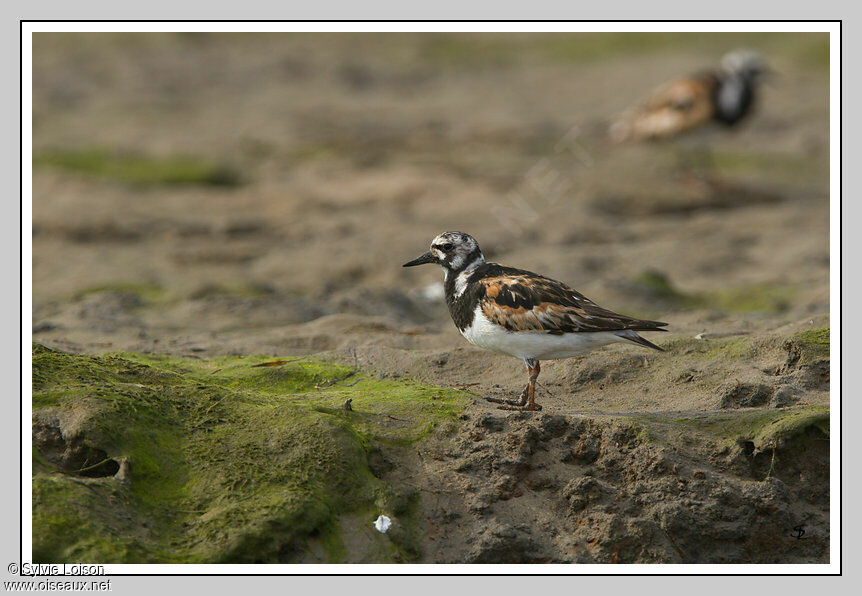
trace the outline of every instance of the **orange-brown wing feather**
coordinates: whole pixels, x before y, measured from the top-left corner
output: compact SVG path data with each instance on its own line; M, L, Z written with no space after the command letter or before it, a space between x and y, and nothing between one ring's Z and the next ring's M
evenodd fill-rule
M611 138L618 142L669 137L698 126L710 120L714 114L713 92L716 84L714 75L704 75L695 77L687 77L668 82L656 89L644 102L623 114L611 127Z
M618 314L600 307L586 297L564 284L527 272L517 274L485 278L479 281L485 289L480 301L483 314L491 321L511 331L533 331L555 334L582 332L626 330L659 330L665 323L641 320Z

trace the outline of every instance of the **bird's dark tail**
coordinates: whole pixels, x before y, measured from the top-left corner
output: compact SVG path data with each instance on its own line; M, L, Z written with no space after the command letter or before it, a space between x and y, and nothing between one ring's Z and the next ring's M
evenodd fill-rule
M616 332L616 336L640 345L646 347L660 351L665 351L664 349L654 344L641 336L633 330L625 330ZM666 331L663 329L650 329L657 331Z

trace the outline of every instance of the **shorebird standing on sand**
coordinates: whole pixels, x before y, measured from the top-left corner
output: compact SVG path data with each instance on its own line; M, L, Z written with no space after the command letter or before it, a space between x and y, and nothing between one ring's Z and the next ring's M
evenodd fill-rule
M445 272L444 282L445 298L454 323L465 338L475 345L523 359L529 372L529 380L518 400L486 397L490 401L502 404L501 409L537 411L542 408L535 400L535 384L540 371L540 360L569 358L615 342L628 342L658 350L662 349L640 336L636 331L663 331L667 323L635 319L602 308L581 294L562 283L531 272L486 262L476 240L468 234L457 232L445 232L433 239L430 250L402 266L407 267L430 263L440 264Z

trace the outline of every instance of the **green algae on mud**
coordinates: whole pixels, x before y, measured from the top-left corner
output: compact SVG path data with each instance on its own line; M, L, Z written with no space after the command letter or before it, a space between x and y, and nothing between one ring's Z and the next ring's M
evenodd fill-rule
M746 335L731 335L726 337L706 338L701 339L695 338L676 337L666 341L662 345L667 351L681 355L689 355L701 358L709 358L717 360L730 359L752 359L765 352L780 350L784 355L795 363L806 364L817 362L828 361L830 354L830 327L821 327L798 332L785 339L770 338L756 339Z
M730 313L747 313L751 312L778 313L787 310L797 292L793 286L777 284L749 284L724 288L703 292L684 292L676 287L663 273L653 270L645 270L631 280L641 290L672 307L712 309Z
M135 282L114 282L116 283L94 285L75 292L71 297L74 300L78 300L87 296L107 292L125 293L133 296L140 301L141 304L148 304L162 302L166 299L167 291L163 287L156 284Z
M343 549L339 533L344 518L370 524L379 513L396 513L401 529L391 537L378 535L377 562L415 560L417 549L412 528L416 491L375 476L368 456L380 448L405 449L431 433L452 428L468 399L463 393L407 381L381 380L358 372L339 382L351 369L309 358L290 359L282 365L254 367L275 359L262 356L191 360L165 356L118 353L102 356L72 355L33 345L34 434L33 509L33 556L35 561L162 562L291 562L312 538L323 546L324 560L339 560ZM81 477L74 451L98 453L127 465L125 476Z
M123 152L101 148L43 151L34 153L33 162L34 167L47 167L76 173L82 175L138 186L164 185L175 186L201 185L215 187L233 187L239 185L241 181L238 173L229 167L210 163L200 158L185 156L152 157L128 152Z
M751 338L744 336L731 336L722 338L704 339L688 338L682 337L672 338L661 345L666 351L682 355L689 355L699 358L720 360L727 359L736 359L751 358L757 354L757 346L753 344Z
M710 413L703 412L674 418L643 415L632 417L633 420L651 430L650 436L662 442L681 431L687 435L698 436L705 440L727 445L740 444L748 441L757 452L774 447L779 443L790 440L812 427L824 436L829 437L830 417L828 406L807 405L793 407L770 409L754 408L730 412Z
M830 351L830 327L822 327L799 332L793 335L788 341L790 347L798 347L800 351L800 357L807 361L820 358L828 358Z

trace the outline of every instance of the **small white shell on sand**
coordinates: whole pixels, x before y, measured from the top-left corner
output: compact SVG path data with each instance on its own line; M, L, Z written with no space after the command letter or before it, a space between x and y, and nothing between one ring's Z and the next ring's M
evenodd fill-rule
M377 519L373 524L376 529L381 533L386 533L391 525L391 519L384 515L380 515Z

